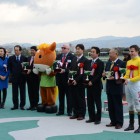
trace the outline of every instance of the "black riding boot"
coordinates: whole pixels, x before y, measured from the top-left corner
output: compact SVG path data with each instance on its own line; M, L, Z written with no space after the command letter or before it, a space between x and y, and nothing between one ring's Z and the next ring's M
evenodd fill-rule
M138 129L133 132L135 133L140 133L140 112L138 112L138 125L139 125Z
M125 129L123 130L126 131L134 130L134 111L129 111L129 118L130 122L129 120L129 126Z

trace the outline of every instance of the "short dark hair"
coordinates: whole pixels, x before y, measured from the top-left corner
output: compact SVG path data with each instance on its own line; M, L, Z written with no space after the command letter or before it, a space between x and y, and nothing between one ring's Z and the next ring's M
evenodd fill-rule
M85 50L85 48L83 44L77 44L75 48L79 47L80 49Z
M4 58L6 54L6 49L2 47L0 47L0 49L3 49L4 53Z
M135 50L135 51L139 52L139 46L137 45L131 45L129 48L129 49L134 48Z
M92 47L91 48L91 49L95 49L97 54L101 55L100 54L100 50L99 47L94 46Z
M15 48L13 49L18 48L19 48L20 51L22 51L22 47L19 45L17 45L13 47Z
M37 46L31 46L30 49L35 49L33 50L37 51Z

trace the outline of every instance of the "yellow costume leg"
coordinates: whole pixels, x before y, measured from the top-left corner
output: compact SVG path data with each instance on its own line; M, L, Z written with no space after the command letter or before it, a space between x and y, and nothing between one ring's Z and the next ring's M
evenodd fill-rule
M47 98L47 104L50 105L54 105L56 100L56 98L55 87L48 87L50 88L46 88Z

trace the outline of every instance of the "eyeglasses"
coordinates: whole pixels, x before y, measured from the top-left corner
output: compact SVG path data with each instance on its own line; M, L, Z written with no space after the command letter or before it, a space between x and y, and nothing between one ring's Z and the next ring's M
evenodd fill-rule
M68 48L62 47L60 48L64 49L66 49Z

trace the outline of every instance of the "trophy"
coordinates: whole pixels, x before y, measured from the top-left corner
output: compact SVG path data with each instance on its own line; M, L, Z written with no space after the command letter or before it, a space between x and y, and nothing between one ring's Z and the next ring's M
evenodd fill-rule
M60 64L60 60L56 60L58 61L55 61L55 67L54 72L57 73L61 72Z
M29 62L22 62L23 70L24 73L27 73L28 69L26 68L29 66Z
M85 78L84 83L86 86L89 82L89 76L91 73L91 71L86 71L84 72L86 76L86 80Z
M119 70L121 74L120 80L121 79L123 79L123 77L126 72L126 68L119 68Z
M107 71L105 73L108 80L112 75L112 71Z
M69 72L71 76L71 78L69 78L68 83L71 84L72 84L72 83L74 80L74 75L78 72L76 71L71 71Z

